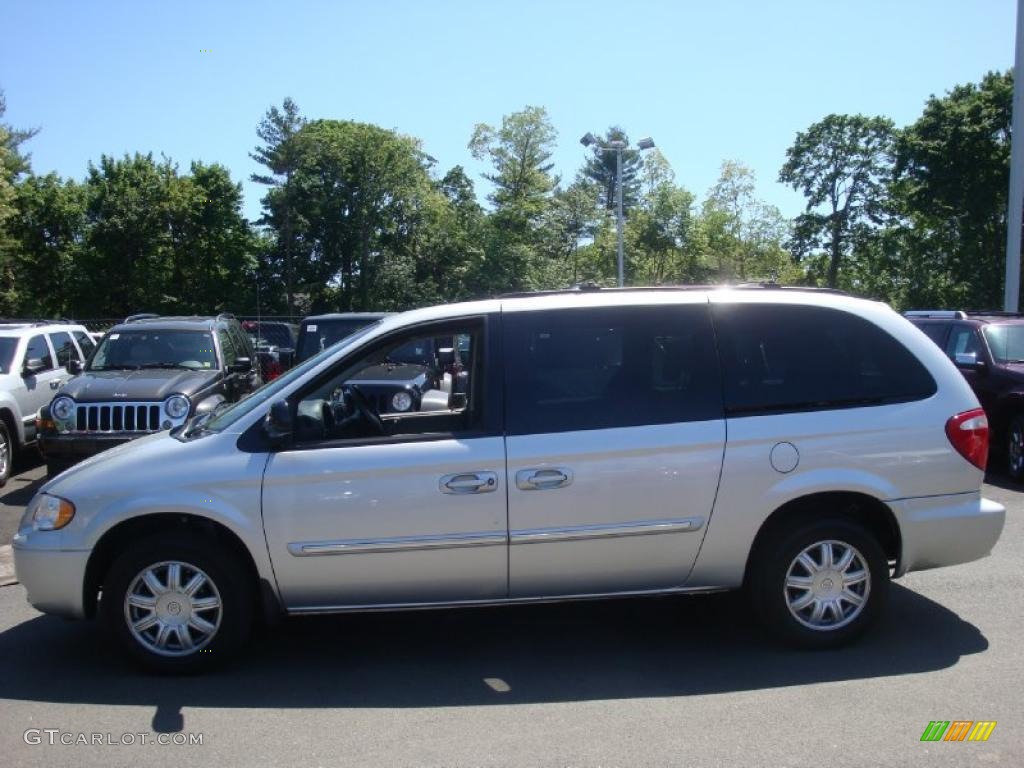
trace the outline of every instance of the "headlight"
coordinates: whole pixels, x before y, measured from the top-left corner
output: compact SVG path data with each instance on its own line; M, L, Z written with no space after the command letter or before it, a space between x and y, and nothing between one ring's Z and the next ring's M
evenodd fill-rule
M74 411L74 402L69 396L58 396L52 403L50 409L51 416L56 420L65 421L71 418Z
M184 417L188 414L190 407L190 403L188 398L182 395L172 395L165 403L165 413L172 419L179 419Z
M26 510L21 527L25 529L29 524L34 530L43 531L57 530L66 526L73 519L75 512L75 507L70 501L43 493L39 493L32 500Z
M400 412L408 411L412 406L413 402L411 395L405 391L396 393L392 398L391 401L392 410Z

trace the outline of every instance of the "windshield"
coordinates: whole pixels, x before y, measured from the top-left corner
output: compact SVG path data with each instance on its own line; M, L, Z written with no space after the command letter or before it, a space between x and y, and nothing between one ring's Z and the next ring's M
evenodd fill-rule
M329 348L321 351L259 389L248 397L224 409L201 425L204 431L215 432L222 431L261 405L275 399L279 393L286 389L295 381L300 378L331 354L333 350ZM372 325L350 335L349 342L355 341L372 331ZM191 431L185 431L187 436Z
M344 339L360 329L375 324L380 320L368 319L350 319L321 320L304 324L296 357L297 361L301 361L326 349Z
M11 373L10 367L17 347L17 338L5 337L7 338L0 338L0 373Z
M87 370L93 371L150 368L183 368L197 370L211 369L219 367L210 332L175 330L139 330L114 332L108 334L99 345L87 364Z
M1018 362L1024 362L1024 324L989 325L984 327L984 333L994 359L999 363Z

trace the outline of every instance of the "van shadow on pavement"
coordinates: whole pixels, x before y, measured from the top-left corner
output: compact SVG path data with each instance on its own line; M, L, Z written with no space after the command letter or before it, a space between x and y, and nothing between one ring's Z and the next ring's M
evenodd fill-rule
M221 671L206 677L150 678L108 652L98 626L40 616L0 633L0 697L24 701L155 706L154 731L183 730L182 707L283 708L439 707L698 695L927 672L952 666L963 656L984 651L989 644L979 630L939 604L894 583L887 615L873 632L854 646L835 651L801 652L775 646L754 623L744 598L737 594L480 609L314 617L289 620L275 628L261 630L243 656Z

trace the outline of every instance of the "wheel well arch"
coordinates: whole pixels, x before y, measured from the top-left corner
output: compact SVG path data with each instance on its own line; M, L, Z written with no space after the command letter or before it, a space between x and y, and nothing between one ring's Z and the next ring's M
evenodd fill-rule
M790 500L773 511L762 524L749 551L745 569L744 580L745 584L751 572L751 567L761 548L789 527L827 514L854 521L862 525L877 539L888 561L897 563L902 549L901 531L894 514L888 505L874 497L860 492L837 491L810 494Z
M130 542L146 537L162 533L186 532L190 535L212 539L225 550L235 556L252 581L254 588L261 583L257 566L246 545L230 528L210 518L188 513L153 513L133 517L117 524L104 533L94 546L86 567L83 589L83 603L85 615L91 619L96 613L97 601L103 582L113 562Z
M7 428L14 446L17 447L20 443L19 433L13 412L7 407L0 407L0 418Z

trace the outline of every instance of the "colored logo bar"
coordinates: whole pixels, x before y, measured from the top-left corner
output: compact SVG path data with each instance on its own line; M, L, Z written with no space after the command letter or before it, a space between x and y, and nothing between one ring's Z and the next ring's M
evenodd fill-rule
M920 740L933 742L938 741L987 741L991 735L997 723L996 721L930 721L923 732Z

